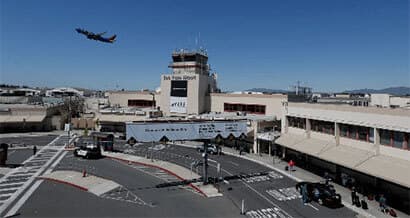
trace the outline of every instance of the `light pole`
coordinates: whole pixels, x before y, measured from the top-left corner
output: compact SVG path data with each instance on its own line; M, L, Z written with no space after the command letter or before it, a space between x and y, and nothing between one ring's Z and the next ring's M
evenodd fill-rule
M67 147L69 147L70 138L71 122L71 95L69 95L69 99L68 110L68 136Z
M208 167L207 169L208 161L208 153L207 151L208 143L206 140L204 143L204 151L203 155L202 155L204 159L203 170L204 174L203 175L203 184L206 185L207 185L208 181Z

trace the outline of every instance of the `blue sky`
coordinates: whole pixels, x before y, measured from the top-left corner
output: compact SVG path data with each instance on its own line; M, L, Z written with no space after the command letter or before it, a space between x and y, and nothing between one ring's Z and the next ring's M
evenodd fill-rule
M0 82L36 86L72 86L102 89L124 88L128 89L155 88L160 85L160 74L171 72L167 67L171 60L170 53L177 48L195 48L195 38L200 35L200 45L208 49L210 67L219 74L219 85L224 90L241 90L256 87L286 89L298 80L318 91L340 91L359 88L383 88L393 86L410 86L409 53L409 4L407 0L343 0L235 1L153 1L145 1L45 0L1 0L1 6ZM74 31L77 26L96 32L108 31L107 35L118 34L117 43L107 44L88 40Z

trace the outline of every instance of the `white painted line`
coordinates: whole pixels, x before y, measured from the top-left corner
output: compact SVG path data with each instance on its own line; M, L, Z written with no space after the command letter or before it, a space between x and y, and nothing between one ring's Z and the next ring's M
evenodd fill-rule
M20 208L31 195L38 187L43 181L44 180L39 180L35 182L25 194L25 195L21 197L17 203L9 210L5 217L7 217L16 214L18 209Z
M7 191L11 191L16 190L19 188L17 187L14 187L10 188L0 189L0 192Z
M231 161L227 161L233 165L238 166L240 165L236 163Z
M23 182L11 182L9 183L4 183L0 184L0 188L2 186L7 186L20 185L25 183Z
M307 204L307 205L318 211L320 210L312 205L313 204L307 203Z
M253 191L262 198L264 199L272 205L277 208L280 208L283 212L286 215L291 218L292 216L286 212L286 211L282 209L277 205L274 203L268 198L264 195L259 192L248 184L242 180L240 180L243 184ZM221 169L221 170L232 176L233 174L222 168Z
M23 184L19 190L14 193L13 194L11 197L0 206L0 215L4 213L5 210L9 207L12 202L16 200L19 195L24 192L31 183L32 185L32 183L36 177L40 175L47 167L49 167L52 162L55 161L56 157L61 153L63 152L64 147L61 147L60 149L53 158L52 158L46 163L42 166L40 168L30 179ZM60 138L60 136L53 140L54 141ZM42 148L45 149L48 145L52 144L50 143L46 146ZM32 159L32 157L25 161L25 162ZM26 192L25 195L21 198L24 198L27 194ZM27 199L29 196L28 194L28 196Z
M0 198L4 197L8 197L14 194L15 193L7 193L5 194L0 194Z

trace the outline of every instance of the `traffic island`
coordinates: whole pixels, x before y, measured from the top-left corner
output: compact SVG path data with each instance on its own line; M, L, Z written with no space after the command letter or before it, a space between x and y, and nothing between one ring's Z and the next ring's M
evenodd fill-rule
M154 160L143 157L121 153L113 152L102 151L102 155L109 158L122 161L126 163L132 164L136 164L159 169L177 178L182 181L186 180L199 179L200 177L199 175L193 172L186 168L173 163L168 162L160 160ZM189 186L201 194L206 197L213 197L222 196L214 186L210 184L208 185L203 185L200 183L191 183L187 186Z
M45 174L37 178L51 181L68 185L75 187L82 190L87 191L98 196L113 190L121 186L116 182L99 177L92 175L86 173L84 177L84 172L70 171L55 171L48 174Z

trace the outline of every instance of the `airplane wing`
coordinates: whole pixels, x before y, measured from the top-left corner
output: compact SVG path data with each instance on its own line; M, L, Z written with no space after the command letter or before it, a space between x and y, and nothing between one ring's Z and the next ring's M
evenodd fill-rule
M76 30L77 32L83 34L88 35L91 34L87 31L79 28L76 28Z
M94 35L101 36L103 35L107 32L101 32L103 33L98 33Z

